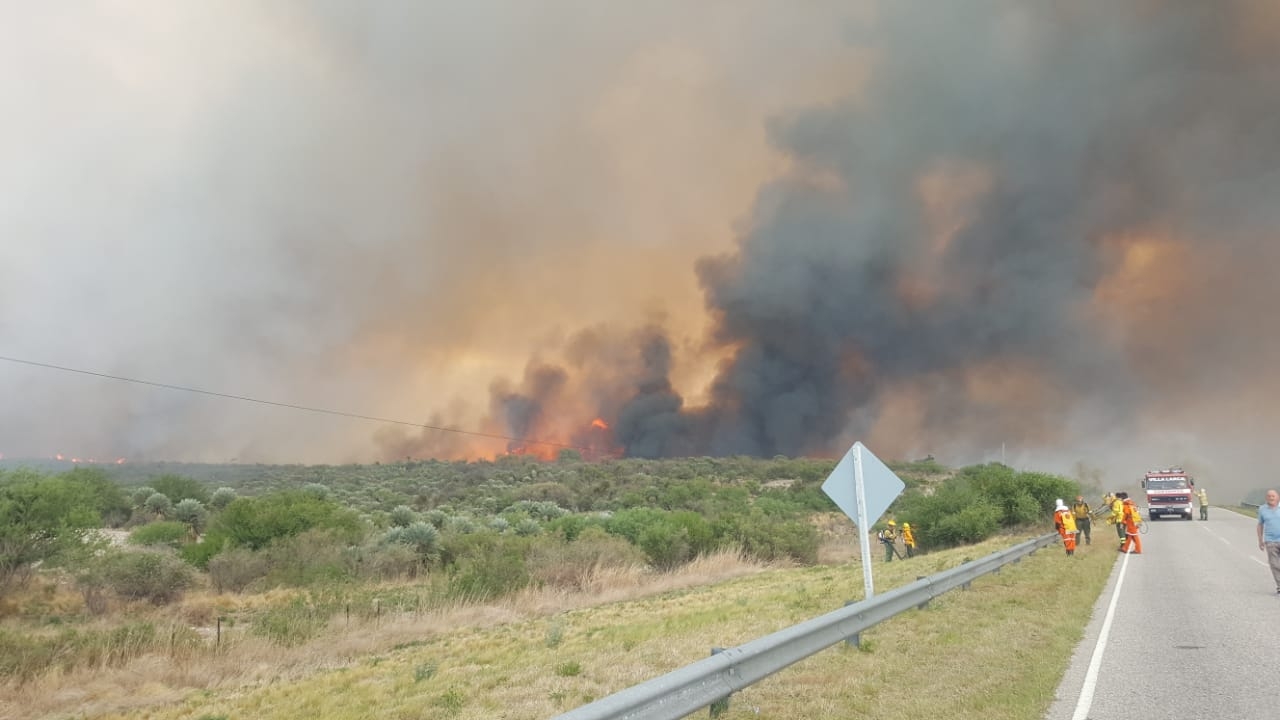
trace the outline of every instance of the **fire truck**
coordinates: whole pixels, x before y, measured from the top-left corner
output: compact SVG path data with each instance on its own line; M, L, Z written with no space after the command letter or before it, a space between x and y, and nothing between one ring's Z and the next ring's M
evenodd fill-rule
M1187 520L1192 520L1193 509L1194 481L1180 466L1161 470L1153 470L1145 473L1142 483L1146 496L1149 518L1154 521L1161 517L1169 515L1178 515Z

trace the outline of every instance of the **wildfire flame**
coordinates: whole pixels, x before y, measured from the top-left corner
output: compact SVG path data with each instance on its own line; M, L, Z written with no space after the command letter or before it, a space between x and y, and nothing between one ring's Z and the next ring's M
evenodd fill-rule
M609 423L602 418L596 417L579 431L572 433L572 438L567 440L560 437L547 437L545 442L515 441L508 443L506 454L532 457L548 462L557 460L562 450L568 449L578 451L585 460L597 460L607 458L617 458L623 456L623 448L617 446L611 432Z

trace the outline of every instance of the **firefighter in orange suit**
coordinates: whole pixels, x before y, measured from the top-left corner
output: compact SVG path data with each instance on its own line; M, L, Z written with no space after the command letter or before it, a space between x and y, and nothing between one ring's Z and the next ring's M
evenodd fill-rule
M1141 517L1139 509L1127 493L1122 493L1122 520L1126 535L1119 551L1127 553L1141 554L1142 550L1139 532L1139 526L1141 522Z
M1063 539L1066 555L1073 556L1076 548L1076 531L1075 514L1059 499L1054 515L1054 524L1057 531Z

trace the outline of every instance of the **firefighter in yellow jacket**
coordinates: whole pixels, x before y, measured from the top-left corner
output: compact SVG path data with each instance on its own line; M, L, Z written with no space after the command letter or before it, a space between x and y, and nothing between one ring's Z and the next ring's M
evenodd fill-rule
M901 527L901 536L905 547L906 557L910 558L914 557L916 544L913 532L911 526L908 522L904 522Z
M1110 505L1111 514L1108 520L1116 529L1118 539L1122 548L1125 538L1125 530L1123 520L1123 497L1127 494L1122 492L1117 492L1112 497Z
M1076 531L1075 514L1059 499L1054 515L1054 522L1055 528L1062 538L1067 556L1073 556L1076 548Z
M1084 544L1088 545L1091 544L1091 519L1092 509L1082 495L1078 495L1074 504L1071 508L1074 514L1078 537L1077 538L1077 544L1079 544L1079 536L1083 535Z
M878 534L878 540L885 546L885 562L891 562L897 551L895 545L898 538L898 534L897 525L895 520L889 520L885 529L881 530Z

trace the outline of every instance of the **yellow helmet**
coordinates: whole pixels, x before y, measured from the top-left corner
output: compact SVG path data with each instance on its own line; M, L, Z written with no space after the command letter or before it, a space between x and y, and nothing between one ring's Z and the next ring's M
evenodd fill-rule
M905 529L910 528L910 527L909 523L905 522L904 522L902 526Z
M889 520L888 523L888 525L892 526L896 526L896 521L894 520Z

